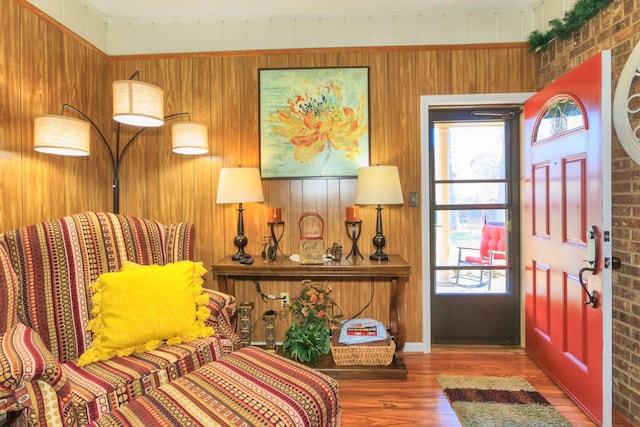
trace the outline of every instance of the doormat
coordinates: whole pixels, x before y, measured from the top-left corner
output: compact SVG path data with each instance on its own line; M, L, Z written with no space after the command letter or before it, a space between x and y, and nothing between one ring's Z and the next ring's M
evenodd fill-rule
M571 423L561 414L523 378L517 377L461 376L438 375L436 378L461 422L464 427L521 426L533 427L554 426L564 426L571 427Z

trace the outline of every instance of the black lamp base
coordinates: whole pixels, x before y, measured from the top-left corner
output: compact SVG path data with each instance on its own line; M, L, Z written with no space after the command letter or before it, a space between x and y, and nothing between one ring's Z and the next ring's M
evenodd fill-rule
M376 252L370 255L370 260L384 261L388 261L390 258L390 256L382 251L386 243L386 239L384 235L380 234L376 234L373 239L373 243L376 248Z
M387 254L386 254L380 250L378 251L377 251L373 254L370 255L370 259L372 260L381 261L388 261L390 258L391 257Z
M238 249L237 254L232 255L231 259L235 261L239 261L245 259L250 258L250 256L244 252L244 248L247 244L248 240L244 233L243 212L242 203L239 203L238 212L238 220L237 235L234 240L234 244Z
M231 259L235 261L239 261L245 259L250 258L250 255L245 253L244 250L240 249L239 249L237 253L231 256Z
M390 259L390 256L384 253L382 249L386 244L386 239L383 234L382 219L381 210L382 212L382 206L378 204L377 208L376 234L373 239L373 244L376 248L376 252L370 256L370 260L387 261Z
M231 258L232 260L236 261L250 257L250 255L246 254L244 250L244 248L247 244L247 240L246 236L239 234L234 238L234 243L238 250Z

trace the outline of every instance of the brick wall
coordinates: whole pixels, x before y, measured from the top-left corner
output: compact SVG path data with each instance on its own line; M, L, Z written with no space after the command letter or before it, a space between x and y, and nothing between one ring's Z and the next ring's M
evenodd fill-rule
M633 421L640 424L640 166L631 160L621 146L614 130L612 137L612 217L613 255L622 259L623 267L613 273L613 397L615 409ZM631 52L640 39L640 0L615 0L611 5L602 11L569 40L554 40L545 52L540 53L540 67L538 71L538 82L540 89L602 50L612 50L612 97L620 74Z

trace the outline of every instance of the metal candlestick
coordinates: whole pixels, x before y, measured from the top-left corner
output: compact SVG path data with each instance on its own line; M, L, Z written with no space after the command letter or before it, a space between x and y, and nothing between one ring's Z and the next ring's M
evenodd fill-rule
M282 238L284 234L284 221L277 221L275 222L268 222L270 229L270 241L267 248L263 252L263 257L267 258L270 261L275 261L279 247L279 243ZM276 236L275 227L278 226L283 226L279 235L280 236Z
M357 254L361 259L365 259L359 250L357 243L360 236L361 232L362 221L345 221L345 225L346 231L350 238L352 243L351 249L346 257L347 260L351 256L355 257Z

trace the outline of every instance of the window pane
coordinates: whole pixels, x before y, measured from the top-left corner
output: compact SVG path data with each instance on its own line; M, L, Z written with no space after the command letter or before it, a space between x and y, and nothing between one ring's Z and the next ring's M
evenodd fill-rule
M556 99L549 105L538 125L536 133L535 142L540 141L558 135L584 128L584 118L583 113L580 107L574 100L569 97L564 96Z
M435 124L434 135L434 171L436 180L486 180L505 179L505 161L504 124L501 122L488 124L440 123Z
M447 210L436 212L437 224L436 222L434 244L436 267L449 267L449 269L435 270L435 294L506 293L511 292L508 288L506 270L508 263L506 252L505 210Z
M436 204L441 205L458 205L481 204L506 204L506 183L463 183L458 184L450 183L436 183L435 187L436 197Z
M494 266L504 267L507 262L505 253L506 249L505 210L447 210L443 211L436 211L435 242L436 266L458 266L462 267L471 265L475 267L484 266L490 268ZM490 226L485 230L486 225Z
M468 294L479 293L484 294L489 293L498 294L511 292L507 289L506 272L503 270L486 270L482 272L482 276L483 284L479 284L479 280L480 271L476 270L439 270L435 271L436 279L435 294Z

